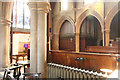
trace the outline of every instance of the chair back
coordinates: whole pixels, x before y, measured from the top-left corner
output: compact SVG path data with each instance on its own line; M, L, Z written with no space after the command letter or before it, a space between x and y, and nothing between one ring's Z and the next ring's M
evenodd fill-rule
M10 77L18 80L21 74L21 69L22 65L16 65L12 66L8 68L6 68L4 73L3 80L6 80L7 78L11 78ZM14 75L9 74L12 73Z
M21 69L22 65L17 65L19 66L15 66L8 69L12 71L13 71L13 76L15 79L19 79L19 78L21 74Z
M3 80L15 80L13 76L10 74L10 70L7 68L6 68L4 73Z

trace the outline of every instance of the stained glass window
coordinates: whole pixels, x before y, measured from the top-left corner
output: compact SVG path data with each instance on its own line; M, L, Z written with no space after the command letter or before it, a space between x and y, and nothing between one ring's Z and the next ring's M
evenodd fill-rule
M14 24L13 22L13 27L19 28L30 29L30 12L28 7L27 2L18 0L14 0L14 4L13 13L13 18Z

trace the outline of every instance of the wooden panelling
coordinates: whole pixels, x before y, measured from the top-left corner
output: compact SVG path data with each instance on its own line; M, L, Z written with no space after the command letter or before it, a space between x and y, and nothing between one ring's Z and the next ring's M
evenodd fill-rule
M75 38L71 38L73 37L69 38L64 38L60 40L60 50L64 50L75 51Z
M101 46L87 46L86 51L89 52L104 53L110 53L119 54L119 50L118 52L119 48L120 47L113 47Z
M120 41L113 41L112 43L112 47L116 48L120 47Z
M100 72L100 69L108 69L113 70L117 69L117 65L118 61L117 60L118 56L116 56L113 54L106 54L90 53L82 52L78 53L65 51L50 51L49 54L50 58L49 56L49 61L47 62L50 62L60 64L69 66L74 67L80 68L84 69L97 71Z

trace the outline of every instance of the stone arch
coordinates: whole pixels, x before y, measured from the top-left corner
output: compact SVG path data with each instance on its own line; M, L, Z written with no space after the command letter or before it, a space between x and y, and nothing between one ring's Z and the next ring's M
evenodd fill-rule
M68 21L72 24L74 28L73 28L75 32L75 28L74 21L70 16L62 16L59 20L56 27L57 29L56 30L57 32L55 33L59 35L60 30L62 26L62 24L65 23L63 22L67 20Z
M118 6L119 3L116 3L116 4L109 12L105 18L105 45L108 46L109 44L109 39L110 35L109 37L111 23L114 17L120 10L120 8Z
M109 12L108 14L105 18L105 28L106 30L110 30L110 26L113 19L115 15L119 12L120 8L118 8L118 2Z
M75 32L75 28L74 21L70 16L65 16L67 15L63 16L62 16L57 23L58 24L54 27L56 28L55 31L56 37L55 35L54 43L55 43L53 47L54 47L55 50L59 50L59 33L63 23L65 22L63 21L67 21L66 20L70 22L74 28L74 32Z
M87 10L83 9L81 10L83 10L82 13L82 15L81 13L77 20L75 25L76 27L76 51L79 52L79 38L80 28L82 24L82 23L87 16L91 15L95 17L95 19L96 17L99 22L101 26L101 28L103 39L103 46L104 44L104 20L102 16L97 12L91 9L85 9Z
M93 10L89 9L88 9L84 11L79 17L76 23L76 32L79 33L80 33L80 28L82 24L82 23L87 16L91 15L95 17L95 19L96 17L99 22L101 26L101 29L103 32L104 28L104 20L100 14Z

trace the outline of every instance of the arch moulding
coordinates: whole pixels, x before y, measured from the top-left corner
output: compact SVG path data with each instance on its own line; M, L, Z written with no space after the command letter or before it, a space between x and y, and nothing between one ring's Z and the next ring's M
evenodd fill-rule
M103 32L104 28L104 20L102 16L98 13L95 11L91 9L88 9L82 13L77 20L75 26L76 24L76 32L79 33L80 33L80 30L82 23L87 16L91 15L95 17L95 19L96 17L99 22L100 23L102 32Z
M112 21L114 17L120 10L119 6L118 8L118 2L109 12L105 18L105 45L108 46L109 46L109 38L110 36L109 37L110 30L110 26Z
M103 46L104 44L104 20L102 16L97 12L91 9L88 9L86 10L81 14L80 15L77 20L75 25L76 27L76 34L77 32L76 39L76 52L79 52L79 36L80 30L82 23L87 16L91 15L95 17L95 19L96 17L99 22L101 26L101 28L103 39Z
M64 22L66 20L70 22L74 28L73 28L75 32L75 28L74 21L70 16L62 16L59 20L55 28L56 28L56 34L60 35L59 34L60 30L62 26L62 25Z
M59 50L59 33L63 23L64 23L65 20L69 21L72 25L74 28L74 32L75 30L74 20L69 16L62 16L57 23L57 25L55 27L55 33L56 35L54 41L54 46L53 46L55 50Z
M110 26L113 19L115 15L119 12L120 8L118 8L118 2L110 11L105 18L105 28L106 30L110 30Z

